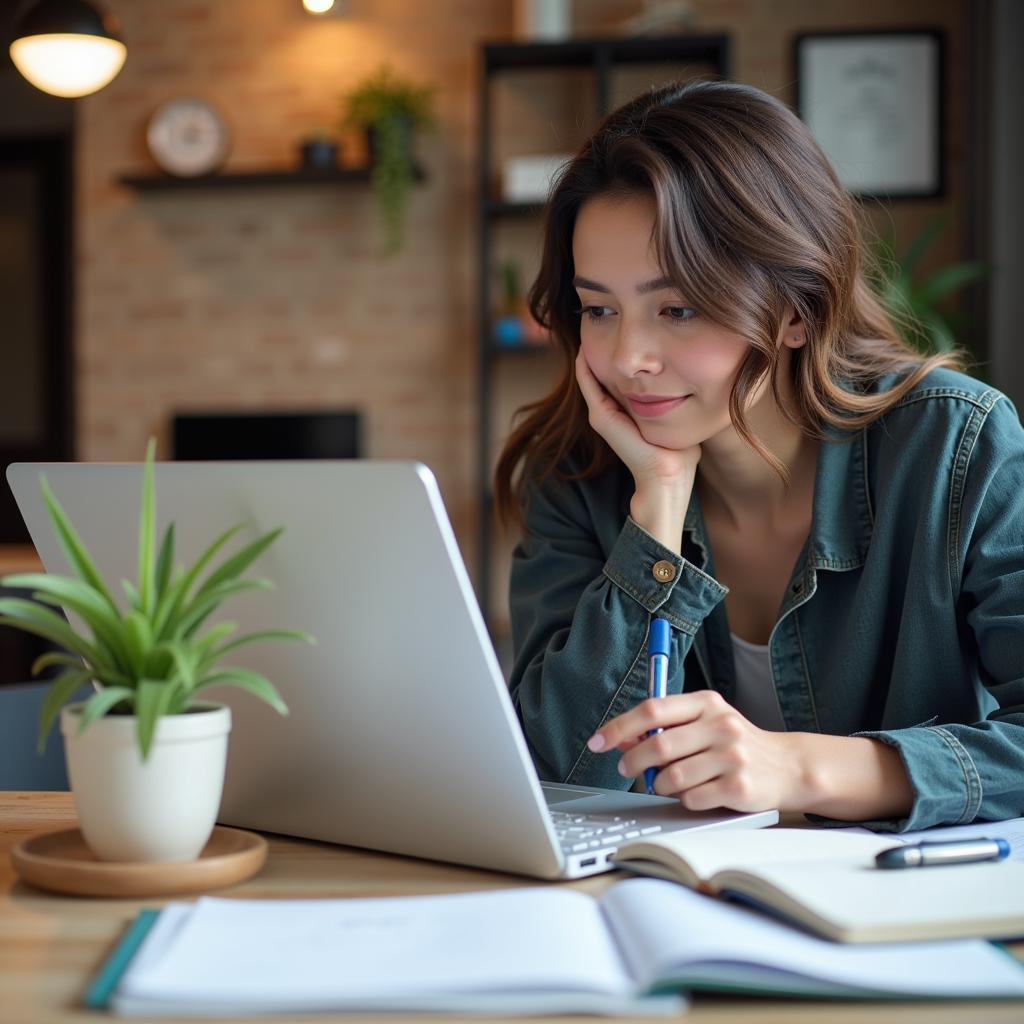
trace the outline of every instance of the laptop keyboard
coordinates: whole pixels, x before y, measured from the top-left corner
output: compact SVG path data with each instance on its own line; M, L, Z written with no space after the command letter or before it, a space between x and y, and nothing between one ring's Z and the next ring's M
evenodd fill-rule
M565 853L574 853L617 845L628 840L662 831L662 825L641 825L635 820L617 816L576 814L551 810L550 815L553 822L556 835Z

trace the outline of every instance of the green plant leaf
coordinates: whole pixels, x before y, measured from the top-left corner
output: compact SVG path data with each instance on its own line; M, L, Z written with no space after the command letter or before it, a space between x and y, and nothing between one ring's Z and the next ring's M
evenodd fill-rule
M175 677L181 684L184 691L191 692L197 682L196 677L198 657L192 645L178 641L163 641L158 645L158 649L169 654L176 669Z
M173 582L162 599L154 617L154 632L158 639L172 634L180 606L187 598L188 592L211 560L225 543L242 528L243 524L239 523L226 530L211 543L189 571Z
M918 233L911 242L900 261L908 278L913 276L914 271L924 256L931 248L933 244L949 223L954 211L948 209L929 221Z
M140 601L138 592L131 582L127 580L121 580L122 588L128 601L129 607L138 609L140 605Z
M154 605L154 547L155 521L153 468L156 440L151 437L148 442L143 472L138 543L138 587L140 602L140 611L147 617Z
M31 674L35 676L44 669L53 665L60 665L78 670L88 667L80 656L54 651L49 651L36 658L31 667ZM104 687L113 687L118 686L130 688L131 681L121 673L111 669L92 666L90 670L93 678Z
M175 639L187 639L197 630L206 619L211 614L229 597L248 590L263 590L272 589L273 585L268 579L256 578L249 580L239 580L222 584L214 590L195 600L180 613L175 632Z
M135 696L135 691L129 688L121 687L105 687L88 698L82 710L78 730L79 734L91 723L104 715L115 706L123 701L132 702Z
M200 671L204 671L214 666L229 652L245 645L259 642L276 641L304 642L315 645L316 641L314 637L302 631L285 629L269 629L262 631L245 635L209 652L200 664Z
M924 335L932 351L940 352L954 350L956 342L954 337L942 318L938 313L930 311L921 314L921 319L924 329Z
M148 618L139 610L131 609L123 619L123 636L132 671L137 679L141 679L144 673L145 661L155 645L151 625Z
M59 665L79 670L83 669L84 665L82 658L78 656L56 651L49 651L39 656L33 661L30 671L31 675L35 676L48 667Z
M0 624L12 626L42 637L80 655L95 667L111 667L93 644L72 629L65 619L34 602L16 598L0 598Z
M224 670L204 678L196 688L194 694L214 685L234 685L250 692L268 704L282 715L288 715L288 709L273 684L263 675L243 668L225 668Z
M169 684L170 693L167 706L166 714L171 715L183 713L187 708L191 696L191 692L186 690L180 681L175 681Z
M238 624L234 622L222 622L213 626L202 636L193 639L192 645L200 664L207 658L214 647L237 630Z
M137 735L143 762L148 758L159 719L166 713L168 705L173 695L171 686L162 681L141 679L135 691L135 711L137 719Z
M963 262L940 269L925 281L918 290L916 297L918 304L929 309L946 296L985 276L988 268L982 262Z
M89 554L63 509L50 488L45 476L41 476L40 484L46 506L57 540L69 563L75 572L101 595L115 614L119 614L119 610Z
M252 542L224 562L206 578L195 597L200 597L227 581L235 579L251 565L277 538L283 531L283 527L278 527Z
M175 542L174 523L172 522L166 529L157 560L155 583L155 593L156 601L160 600L166 591L170 581L173 564Z
M92 631L97 641L101 642L119 664L123 665L126 653L122 639L119 616L113 613L101 596L89 585L83 581L65 577L41 574L19 574L5 578L5 585L34 588L33 598L37 601L73 611L81 617Z
M37 748L39 754L44 753L47 736L62 706L68 701L75 691L92 678L92 674L87 670L70 670L57 676L50 685L40 708Z

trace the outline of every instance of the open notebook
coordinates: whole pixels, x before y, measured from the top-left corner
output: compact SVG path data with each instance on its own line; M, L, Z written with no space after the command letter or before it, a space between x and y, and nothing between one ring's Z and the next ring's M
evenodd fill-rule
M966 937L1013 938L1024 936L1024 862L984 863L890 871L874 868L874 854L897 844L893 835L854 834L804 828L757 830L739 836L711 833L653 836L624 843L614 854L615 863L628 871L673 880L706 893L743 897L838 942L856 943ZM1000 835L998 824L988 830Z
M580 891L550 887L402 898L335 900L242 900L202 898L195 904L172 903L159 913L134 956L116 952L87 995L86 1005L129 1015L240 1015L325 1011L532 1014L579 1013L646 1015L677 1013L686 1007L680 993L694 988L820 997L1024 998L1024 967L992 944L976 940L851 947L827 942L757 913L660 880L631 879L612 885L599 901Z

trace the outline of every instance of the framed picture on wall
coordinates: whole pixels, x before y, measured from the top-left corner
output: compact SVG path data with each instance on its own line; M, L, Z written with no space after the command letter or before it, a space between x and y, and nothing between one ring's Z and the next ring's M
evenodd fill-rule
M796 109L835 168L843 185L859 197L898 198L933 198L942 196L945 187L943 163L944 77L944 45L942 33L934 28L801 34L795 37Z

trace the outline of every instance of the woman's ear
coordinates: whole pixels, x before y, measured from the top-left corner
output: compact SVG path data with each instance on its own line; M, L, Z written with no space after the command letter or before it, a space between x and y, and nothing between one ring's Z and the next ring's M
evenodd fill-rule
M806 336L801 318L795 312L792 306L787 306L782 329L782 344L791 349L797 349L803 347L806 343Z

